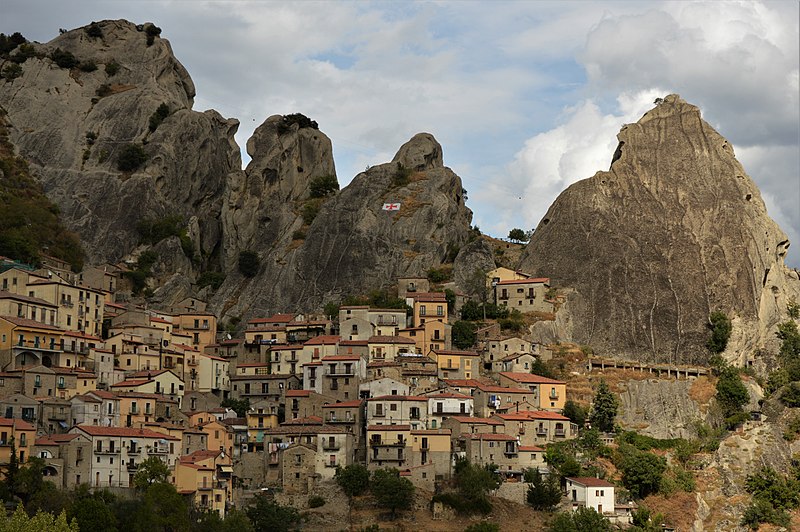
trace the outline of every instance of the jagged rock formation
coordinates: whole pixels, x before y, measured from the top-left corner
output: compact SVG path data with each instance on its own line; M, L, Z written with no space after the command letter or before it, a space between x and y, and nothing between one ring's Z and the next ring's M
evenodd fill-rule
M572 324L572 341L589 344L602 354L668 362L703 361L707 356L707 316L719 308L738 320L739 334L733 336L728 357L748 356L775 336L770 330L781 318L789 295L798 292L797 274L785 268L783 261L789 243L787 237L768 216L759 191L735 157L730 143L703 121L698 108L671 94L634 124L624 125L618 136L619 142L610 170L573 184L558 197L538 226L519 266L522 270L553 278L557 285L576 289L568 303Z
M278 169L271 186L259 188L263 172L250 169L275 168L255 158L226 202L224 216L258 220L251 231L243 236L231 234L225 250L234 250L269 242L268 251L261 254L262 270L250 281L232 272L217 295L214 309L221 314L246 315L291 309L313 310L326 301L337 301L344 295L366 293L370 288L387 287L399 276L422 275L432 266L444 262L449 250L460 247L468 241L472 212L465 207L460 178L442 163L441 147L431 134L422 133L415 136L399 150L392 162L374 166L356 176L345 189L317 203L308 197L306 184L298 183L293 164L286 166L288 174ZM264 148L260 153L273 153L277 142L290 159L303 152L302 144L307 141L316 146L317 173L327 173L334 167L321 162L330 151L329 141L317 130L301 133L297 131L261 139ZM301 215L309 204L318 206L318 213L309 223ZM269 220L254 214L261 211L258 205L271 205ZM383 203L401 203L398 211L383 211ZM283 192L274 192L274 187L282 187Z
M219 206L227 175L242 163L233 137L239 122L222 118L216 111L196 112L191 110L195 89L188 73L173 55L169 42L156 37L148 47L146 27L121 20L98 22L103 37L90 37L83 28L69 31L44 44L34 44L37 55L24 61L22 77L0 85L0 102L7 113L10 137L20 154L30 162L32 173L42 182L49 197L59 205L65 223L81 237L91 262L117 261L131 251L137 242L136 223L144 217L155 219L180 213L186 219L196 216L196 245L201 253L210 257L220 239ZM118 157L127 144L142 145L149 158L144 165L132 173L117 170ZM97 70L87 72L80 68L61 68L48 57L57 48L72 54L83 63L94 63ZM150 117L163 102L171 113L153 132L149 130ZM110 76L105 67L117 64L117 72Z

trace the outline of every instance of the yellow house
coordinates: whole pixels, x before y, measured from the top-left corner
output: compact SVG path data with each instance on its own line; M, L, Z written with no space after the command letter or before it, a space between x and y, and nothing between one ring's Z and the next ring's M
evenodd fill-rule
M423 324L417 327L402 329L399 331L399 335L414 340L416 349L418 353L429 354L432 350L451 349L451 325L444 320L438 319L429 319Z
M431 352L431 356L437 363L440 376L444 379L471 379L478 376L480 357L478 353L470 351L448 350L440 350Z
M58 326L58 306L42 299L4 291L0 291L0 315L7 316L12 316L29 319L53 326Z
M533 404L540 409L561 412L564 408L566 400L566 384L563 382L533 374L520 372L500 372L500 385L512 387L527 388L533 392Z
M192 496L195 507L202 511L214 511L224 518L226 505L231 499L232 486L230 484L233 470L230 455L218 450L200 450L180 458L175 468L174 484L179 493Z
M209 345L216 342L217 325L216 316L210 313L203 312L183 313L173 317L174 331L190 335L191 345L201 352Z
M505 281L522 280L530 278L531 275L517 270L513 270L503 267L498 267L486 273L487 283L487 289L497 283Z
M130 373L127 379L111 386L112 391L117 392L133 392L159 394L164 395L176 400L180 403L184 394L184 385L182 380L174 373L170 370L163 369L161 370L147 370Z
M4 366L11 364L7 369L36 365L53 366L58 366L61 352L61 342L63 331L58 328L28 319L8 316L0 316L0 362Z
M429 292L425 293L416 293L408 296L413 300L413 325L417 327L432 319L442 321L446 323L448 319L448 307L445 294L440 292Z
M12 439L16 448L18 461L24 463L31 455L31 450L35 442L36 432L35 426L27 422L20 419L16 419L0 418L0 465L4 465L10 463Z
M234 437L234 433L231 427L215 419L204 424L198 427L207 434L207 448L210 450L221 450L229 455L233 455Z
M265 430L277 428L279 425L277 412L268 411L264 401L261 401L257 408L251 408L246 415L247 422L248 444L252 450L263 450L263 446Z
M46 300L60 307L57 314L59 321L58 325L63 329L76 331L99 336L102 332L105 298L103 292L86 287L71 285L57 276L47 279L31 280L27 286L28 295Z

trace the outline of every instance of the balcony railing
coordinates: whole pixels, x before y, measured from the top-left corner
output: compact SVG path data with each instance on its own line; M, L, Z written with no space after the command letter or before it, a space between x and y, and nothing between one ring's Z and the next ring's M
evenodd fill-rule
M324 465L324 467L329 468L333 468L337 467L337 463L333 462L326 462Z
M518 454L518 450L515 448L506 448L504 452L505 455L508 456L513 456Z
M198 483L198 485L197 489L200 491L205 491L214 489L213 483Z
M351 417L341 418L332 417L327 420L328 423L353 423L355 419Z
M155 447L154 448L148 449L147 453L151 455L163 455L168 454L168 449L165 448Z
M387 441L375 440L370 440L371 446L374 447L405 447L407 442L404 440Z
M340 448L340 443L335 441L331 442L332 441L323 441L323 442L322 446L323 450L339 450Z
M199 362L198 361L197 359L191 358L190 359L186 359L186 361L187 365L192 366L197 366Z
M111 455L115 455L120 454L120 449L118 448L112 449L107 448L103 449L97 449L95 450L95 454Z
M546 436L548 431L547 430L547 429L542 427L538 427L536 430L536 434L539 436Z
M127 450L127 454L130 455L139 455L141 452L141 448L139 447L135 447L137 448L129 449Z
M337 370L329 370L325 372L325 376L332 377L351 377L355 375L355 371L351 369L352 370L341 370L335 369Z
M565 429L555 429L554 432L555 436L560 437L564 437L566 436L566 432Z

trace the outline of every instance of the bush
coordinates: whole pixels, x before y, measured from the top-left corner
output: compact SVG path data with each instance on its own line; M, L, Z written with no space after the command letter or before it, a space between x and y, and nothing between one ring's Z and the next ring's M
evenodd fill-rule
M405 167L401 162L397 162L397 167L392 179L392 184L396 187L401 187L406 185L410 182L410 178L413 173L413 169Z
M369 485L370 474L366 467L361 464L355 463L342 468L338 466L335 473L334 479L346 494L350 497L360 495L368 489Z
M3 68L0 76L7 81L11 81L19 77L23 74L23 68L18 64L12 62Z
M112 59L111 62L107 63L105 67L105 71L108 76L111 77L117 74L121 67L119 63Z
M132 172L142 166L147 159L147 155L141 145L137 144L128 144L122 148L117 160L117 166L120 171L127 172Z
M302 114L298 113L293 113L295 114L284 115L278 125L278 134L284 134L291 130L291 125L297 124L299 129L307 128L318 129L318 125L316 121L314 121Z
M112 94L112 90L110 85L108 84L101 84L96 91L97 96L101 98L108 96Z
M86 72L92 72L97 70L97 66L95 62L90 60L86 61L81 61L78 66L81 71Z
M94 38L102 38L103 36L102 30L97 22L93 22L85 28L85 31L88 36Z
M98 137L97 133L93 131L87 131L85 135L86 140L88 145L90 145L90 146L94 144Z
M65 68L70 69L76 67L79 63L76 57L70 52L61 50L60 48L56 48L50 55L50 59L55 62L57 66L61 68Z
M292 240L294 241L303 240L306 238L306 233L301 230L297 230L293 232L292 236Z
M169 106L165 103L161 103L154 113L150 116L149 121L149 131L154 132L163 121L169 116L170 112Z
M18 46L17 52L10 57L10 60L18 64L22 64L28 59L36 56L37 55L34 47L31 44L25 43Z
M579 507L574 512L563 512L558 514L550 526L550 532L611 532L613 529L608 519L598 513L593 508Z
M16 32L9 36L8 36L3 33L0 33L0 56L6 56L17 47L27 42L27 40L20 32Z
M339 184L335 175L328 174L312 179L309 185L310 195L313 198L320 198L334 193L340 189Z
M148 47L154 44L155 37L160 36L162 30L158 27L153 24L148 24L145 28L146 38L146 42Z
M449 280L451 272L447 269L443 268L432 268L428 270L427 275L428 280L433 283L441 283Z
M226 277L224 273L220 272L215 272L207 271L202 273L199 277L197 281L198 288L203 288L210 285L213 290L217 290L221 285L224 281Z
M708 327L713 331L711 337L707 343L707 348L713 353L722 353L726 348L732 329L732 324L730 319L722 311L715 311L710 315Z
M301 214L303 221L305 225L310 225L319 213L320 208L318 203L313 201L309 201L304 204Z
M622 481L626 488L637 498L644 498L650 494L658 492L662 477L666 469L666 460L649 452L636 450L633 446L626 444L621 444L618 449L618 466L622 471Z
M477 339L477 324L473 322L459 320L453 324L451 332L453 346L459 349L468 349L474 346Z
M262 494L253 498L245 511L247 516L256 530L268 530L276 532L287 532L295 529L300 522L301 518L297 510L289 506L282 506Z
M744 412L741 410L749 401L749 395L746 388L742 382L738 371L734 367L726 366L721 372L716 387L716 399L722 410L723 417L728 418L733 418Z
M260 258L256 252L248 250L244 250L239 252L238 264L238 268L241 274L249 278L254 277L258 272L260 268Z
M555 475L549 475L546 480L537 469L533 469L529 479L526 471L526 481L530 482L526 494L527 503L537 510L543 510L550 511L560 503L562 496L560 484Z
M180 236L183 231L184 218L179 215L174 215L158 219L150 219L146 218L139 221L136 227L140 237L139 243L155 244L171 236Z
M463 532L499 532L501 527L497 524L484 521L482 522L473 524L467 527Z
M308 500L308 504L309 508L317 508L323 506L326 502L324 498L320 496L311 496Z
M584 427L588 413L588 409L571 400L567 400L565 404L563 414L570 419L571 422L576 424L580 428ZM553 378L538 371L532 368L532 373L542 376ZM536 362L544 366L544 363L539 360L541 359L536 359Z

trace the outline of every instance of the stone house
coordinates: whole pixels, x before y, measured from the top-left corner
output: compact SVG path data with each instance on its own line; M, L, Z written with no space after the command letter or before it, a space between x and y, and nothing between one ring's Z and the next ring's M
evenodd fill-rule
M427 428L428 414L428 398L423 396L386 395L367 399L367 425L407 425L414 430L419 430Z
M483 417L489 417L498 410L508 409L506 405L536 405L537 403L534 398L534 393L529 389L519 387L513 388L499 386L487 385L479 383L474 390L473 395L475 410L475 415Z
M479 371L480 355L473 351L449 350L434 350L430 355L437 363L440 376L445 379L470 379L478 375Z
M44 460L45 464L43 475L47 481L52 482L59 488L69 490L73 489L81 483L89 482L91 467L90 463L92 454L91 441L86 435L78 434L53 434L48 436L43 436L35 440L33 451L34 455Z
M497 305L503 306L523 312L541 312L548 313L553 312L553 303L546 298L546 293L550 287L550 278L530 278L528 279L499 281L494 286L494 300Z
M518 372L500 372L500 385L505 386L523 388L527 388L534 394L531 403L541 409L562 412L566 401L566 384L562 381L551 379L530 373Z

